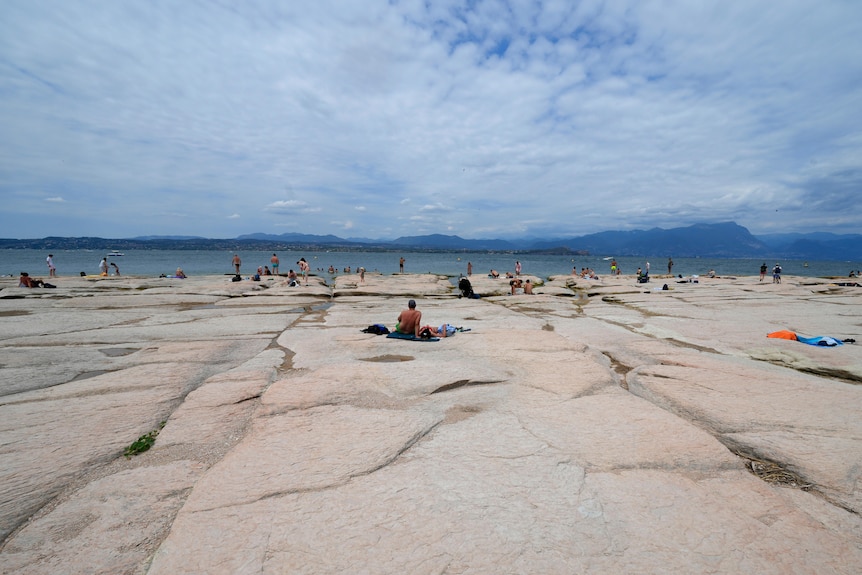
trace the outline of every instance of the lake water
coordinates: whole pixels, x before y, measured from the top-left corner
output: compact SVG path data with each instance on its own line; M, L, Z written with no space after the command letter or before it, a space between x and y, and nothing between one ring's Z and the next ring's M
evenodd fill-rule
M326 277L330 264L340 272L349 265L353 272L360 266L386 274L399 272L399 257L405 257L405 273L433 273L455 277L466 272L467 261L473 262L473 275L485 275L492 268L500 272L514 271L516 259L521 261L522 273L546 278L551 275L570 274L573 268L591 267L600 275L609 273L610 262L606 256L579 256L467 253L425 253L313 251L293 252L278 252L281 274L292 268L298 270L297 261L303 256L309 262L313 273ZM178 266L190 275L233 274L232 252L205 250L128 250L123 256L107 258L118 265L123 275L147 276L172 275ZM719 276L758 275L761 263L766 263L770 271L776 261L759 259L674 258L673 275L704 275L713 268ZM9 249L0 251L0 275L17 275L24 270L35 277L47 276L46 252L40 250ZM784 274L817 277L847 277L850 270L862 269L862 262L780 260ZM98 275L100 259L108 253L88 250L57 250L52 253L59 276L78 276L81 272ZM649 260L653 276L667 273L667 257L645 258L623 257L616 259L623 274L633 274ZM268 265L273 252L253 251L240 251L242 275L250 275L260 266Z

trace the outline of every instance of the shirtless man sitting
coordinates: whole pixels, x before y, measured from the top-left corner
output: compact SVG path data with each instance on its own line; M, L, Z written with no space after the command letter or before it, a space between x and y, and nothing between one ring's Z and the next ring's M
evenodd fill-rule
M36 287L43 287L43 283L41 280L30 277L27 272L21 272L19 280L19 287L33 288Z
M422 315L420 311L416 310L416 300L410 299L408 303L408 309L403 310L398 316L397 321L396 328L399 333L412 334L419 338L421 317Z

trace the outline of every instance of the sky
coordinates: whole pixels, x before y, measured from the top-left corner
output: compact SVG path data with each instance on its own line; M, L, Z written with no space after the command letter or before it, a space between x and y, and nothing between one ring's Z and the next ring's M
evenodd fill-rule
M716 1L362 0L217 0L149 1L3 0L0 13L0 237L95 236L115 239L159 234L230 238L252 233L303 233L378 240L433 233L478 238L572 237L601 231L680 227L733 220L756 235L795 232L861 233L862 221L862 2L847 0Z

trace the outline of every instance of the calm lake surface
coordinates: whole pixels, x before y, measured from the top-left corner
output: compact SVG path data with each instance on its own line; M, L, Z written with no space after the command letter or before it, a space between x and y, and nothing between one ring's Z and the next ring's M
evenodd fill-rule
M522 273L546 278L552 275L570 274L573 268L593 268L599 276L609 273L610 263L609 256L577 256L469 253L453 253L304 251L298 252L278 252L281 274L298 269L296 262L303 256L310 264L312 273L327 277L330 264L341 274L348 265L353 272L361 265L369 272L394 273L399 272L399 257L405 257L405 273L432 273L456 277L466 273L467 262L473 262L473 275L485 275L492 268L500 272L514 271L516 259L521 261ZM109 257L107 261L116 263L123 275L146 276L172 275L179 266L189 275L233 274L231 262L234 252L203 250L128 250L123 256ZM704 275L711 269L721 276L758 275L761 263L766 263L770 271L776 261L759 259L674 258L673 275ZM19 275L23 270L35 277L47 276L46 253L40 250L8 249L0 251L0 275ZM821 261L779 260L784 274L815 277L847 277L850 270L862 269L862 261ZM109 253L86 250L54 250L54 262L59 276L78 276L81 272L98 275L100 259ZM624 274L633 274L649 260L651 275L667 274L667 257L646 258L622 257L616 260ZM242 261L241 273L249 276L259 267L268 266L273 252L253 251L238 251Z

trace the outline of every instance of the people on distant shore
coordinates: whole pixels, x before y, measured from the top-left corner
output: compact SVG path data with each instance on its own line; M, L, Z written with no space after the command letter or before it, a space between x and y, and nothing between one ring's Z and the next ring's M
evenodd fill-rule
M533 286L530 279L529 278L524 282L523 287L525 296L526 295L533 295Z
M232 263L235 269L235 274L240 276L241 258L237 255L239 254L235 254L232 259Z
M110 266L114 268L114 275L116 276L121 276L119 268L117 264L111 261Z
M610 270L612 275L617 275L618 265L615 259L612 259L610 266Z
M399 273L404 273L404 266L406 260L402 255L399 260Z
M500 275L499 272L493 269L492 268L489 272L489 277L494 278L494 279L499 278Z
M359 267L358 269L360 276L360 283L364 283L365 277L365 268L363 267Z
M764 279L768 268L765 262L764 261L760 267L760 281L762 282Z
M519 276L521 275L521 271L522 269L520 261L516 260L515 269L515 276Z
M278 275L279 271L279 259L275 252L273 254L270 261L270 262L272 266L272 274L277 275Z
M335 274L336 272L336 270L333 265L330 265L328 269L328 273L331 274Z
M288 273L288 286L293 287L297 286L297 276L296 272L292 269L290 269Z
M521 289L523 284L522 280L519 278L515 278L517 279L513 279L508 283L510 283L511 295L515 295L517 289Z
M421 319L422 315L420 311L416 309L416 304L415 300L411 299L408 302L408 308L402 311L397 318L396 331L406 334L413 334L414 336L419 337Z
M668 275L672 275L672 270L674 263L671 257L669 257L668 260L667 271Z
M184 279L187 277L181 267L177 267L175 274L175 277L179 278Z
M99 265L100 275L105 277L108 276L108 270L109 268L108 263L106 257L103 257Z
M776 263L772 270L773 276L773 283L777 283L780 284L781 282L781 277L782 269L778 262Z
M472 264L469 260L467 263L467 275L469 278L472 274Z
M53 262L53 255L49 254L46 259L46 263L49 271L49 277L52 278L56 277L56 269Z

